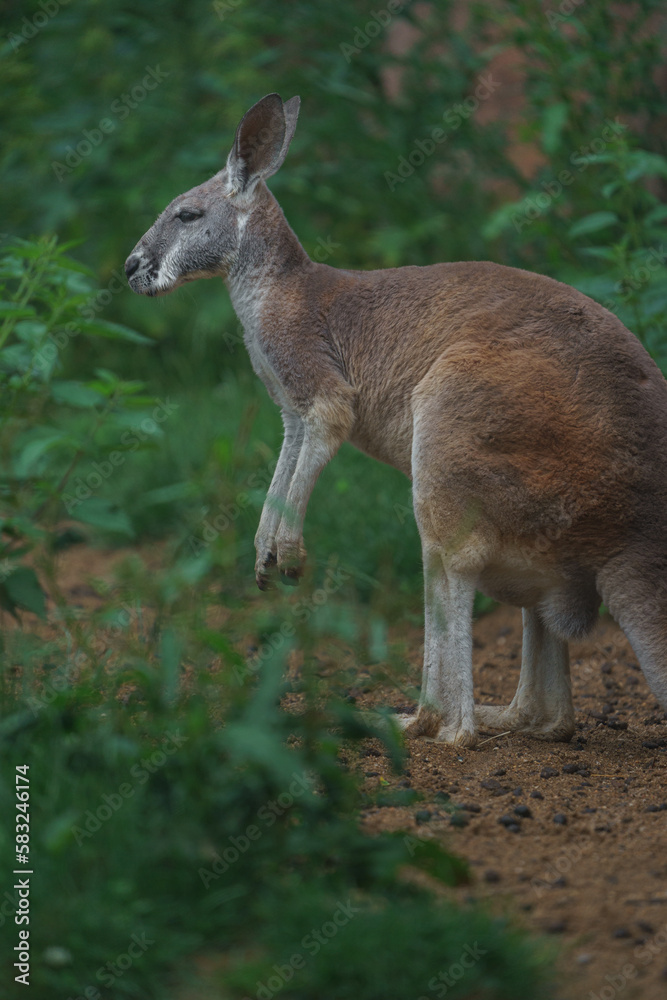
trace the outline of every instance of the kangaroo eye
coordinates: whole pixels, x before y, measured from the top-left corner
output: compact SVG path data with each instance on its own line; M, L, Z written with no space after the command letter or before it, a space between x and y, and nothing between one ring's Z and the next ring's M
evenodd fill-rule
M194 221L201 217L199 213L195 212L187 211L181 211L175 216L183 222L188 223Z

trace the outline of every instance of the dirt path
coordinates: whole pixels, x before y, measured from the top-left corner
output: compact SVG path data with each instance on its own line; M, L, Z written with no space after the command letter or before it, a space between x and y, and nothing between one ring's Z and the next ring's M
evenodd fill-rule
M423 800L408 808L370 807L363 816L369 830L408 828L419 838L435 836L469 861L474 875L473 885L456 891L463 898L488 899L532 930L555 936L564 952L559 964L562 1000L667 999L667 720L651 694L624 635L611 620L604 620L589 640L571 645L574 694L578 731L571 744L551 744L513 735L493 739L470 752L419 740L410 741L411 755L406 777L393 777L387 760L371 748L363 763L366 791L409 786L423 794ZM476 698L489 703L508 703L516 687L520 666L521 612L502 607L476 623L474 655ZM366 674L370 691L357 697L358 705L403 704L402 696L391 687L375 687L371 670ZM411 658L414 683L419 684L420 633L415 632Z

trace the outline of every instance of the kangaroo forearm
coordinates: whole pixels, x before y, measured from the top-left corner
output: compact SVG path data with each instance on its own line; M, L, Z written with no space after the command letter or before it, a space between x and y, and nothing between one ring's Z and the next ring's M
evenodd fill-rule
M256 537L269 538L274 536L286 508L287 496L296 467L304 436L303 422L294 414L284 415L285 435L279 457L263 508Z

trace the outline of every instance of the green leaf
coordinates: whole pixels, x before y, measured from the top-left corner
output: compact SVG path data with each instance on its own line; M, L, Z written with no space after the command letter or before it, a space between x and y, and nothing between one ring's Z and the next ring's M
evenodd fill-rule
M615 263L617 259L617 255L615 251L612 247L584 247L579 252L584 256L585 256L604 260L611 263Z
M568 105L562 101L551 106L546 109L543 118L542 144L545 151L548 155L553 155L557 150L560 144L562 132L567 122L568 116Z
M34 346L44 335L47 331L47 326L42 322L38 320L21 320L15 324L14 334L21 340Z
M35 309L28 306L20 306L17 304L9 302L0 302L0 318L5 317L11 317L18 318L31 317L35 316Z
M79 408L92 408L105 401L105 397L96 390L76 381L58 381L51 384L51 395L54 400L59 403Z
M82 332L86 333L90 335L118 341L122 341L149 346L154 346L155 342L131 329L122 325L99 319L94 320L81 320L78 324Z
M609 226L618 222L618 217L615 213L608 211L599 211L586 216L579 220L571 227L568 236L573 239L583 235L587 235L591 233L597 232Z
M625 172L626 180L633 181L645 176L656 176L667 177L667 159L659 154L650 152L643 150L637 150L632 153L629 166Z
M8 576L0 586L0 590L4 589L10 605L10 611L17 607L33 612L43 619L46 615L45 595L40 585L34 570L29 567L19 566Z
M47 822L41 837L41 843L49 854L59 854L74 841L74 827L80 817L78 810L70 808Z
M30 432L30 437L22 444L18 448L14 458L13 471L16 477L22 479L35 474L40 460L47 452L58 446L71 443L71 439L64 431L54 428L39 427Z
M77 520L101 529L133 538L134 530L128 517L117 505L106 499L95 497L91 497L70 506L71 516Z
M657 224L667 220L667 205L661 204L652 209L644 218L644 224L649 225Z
M418 868L446 884L451 886L468 883L470 879L469 869L466 861L446 851L435 841L417 839L398 831L391 834L392 839L402 840L406 851L406 863Z
M142 506L146 507L161 504L167 504L182 500L191 498L197 495L199 491L196 485L189 481L184 481L150 490L143 494L142 499Z

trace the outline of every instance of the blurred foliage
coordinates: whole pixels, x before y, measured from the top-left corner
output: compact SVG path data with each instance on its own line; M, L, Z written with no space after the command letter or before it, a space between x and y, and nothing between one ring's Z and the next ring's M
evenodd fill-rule
M369 664L380 665L408 699L404 656L388 624L420 616L421 565L407 479L345 446L320 478L305 522L310 574L297 593L254 594L252 538L282 436L278 414L252 373L227 296L218 281L189 285L167 299L145 300L127 290L122 261L169 201L222 167L240 116L265 92L302 95L301 120L285 167L269 182L310 256L337 267L370 268L488 258L565 279L617 312L667 371L667 237L663 5L656 0L551 4L528 0L406 2L395 10L366 0L328 4L258 0L43 0L37 5L5 0L0 74L3 95L0 203L5 251L0 267L0 431L2 526L0 601L20 617L23 608L50 615L44 626L31 617L4 637L0 734L0 858L8 863L14 764L29 760L37 812L34 981L45 995L73 995L94 983L98 966L125 952L132 934L143 930L158 943L103 995L181 999L183 980L202 973L220 998L253 993L350 892L361 912L283 990L284 997L384 998L435 994L428 982L458 959L466 942L485 941L486 957L450 992L453 997L545 996L538 966L543 953L486 915L437 903L401 878L405 840L362 836L356 818L363 799L347 768L359 739L375 738L399 764L400 750L386 720L363 718L352 709L348 687ZM84 607L58 590L56 554L86 534L94 539L143 545L110 579L92 580ZM206 888L201 874L284 788L293 771L312 773L315 788ZM459 860L422 844L409 862L448 884L463 876ZM171 731L188 737L182 749L140 782L145 756L158 751ZM88 837L76 832L105 804L112 814ZM130 774L133 791L116 810L118 789ZM380 974L374 948L387 954Z
M156 339L150 352L84 339L62 357L64 377L88 379L97 367L144 380L153 394L178 400L179 412L153 454L128 455L122 473L104 482L102 497L126 512L138 534L197 536L221 503L231 505L252 474L265 468L280 447L280 421L250 367L228 299L219 281L199 282L157 302L135 296L125 286L121 263L169 200L213 174L224 162L237 122L250 104L269 91L302 96L301 118L287 163L270 183L310 256L336 266L368 268L461 259L490 259L547 273L574 284L617 312L664 366L667 299L665 239L665 104L660 91L665 11L653 0L617 5L587 2L567 12L536 1L404 4L396 14L364 0L346 0L326 8L314 3L237 0L107 3L91 0L59 6L48 17L19 2L6 4L7 34L0 63L5 133L0 201L5 227L22 237L49 232L82 242L71 251L97 273L104 305L100 314ZM309 510L306 536L312 556L334 553L354 567L360 595L368 597L379 578L396 593L420 592L420 554L406 480L345 447L323 476ZM260 487L236 521L243 577L252 568L251 539L264 488ZM433 129L442 128L444 141L432 142Z
M39 541L47 553L59 543L56 527L64 512L83 522L112 533L132 536L133 530L126 513L109 499L96 495L104 480L124 464L126 451L140 447L148 405L156 401L140 395L141 383L124 381L101 368L87 381L60 377L62 353L81 338L103 338L126 344L149 345L148 339L124 326L99 318L99 309L85 268L66 255L53 238L34 242L19 241L0 258L0 463L0 606L13 612L20 607L44 616L45 599L33 569L21 561ZM116 449L103 462L97 462L104 437L119 438ZM90 463L86 482L74 475L87 458Z
M284 678L289 642L265 658L255 678L223 631L197 620L203 589L192 602L186 628L182 605L194 581L173 573L155 586L172 601L181 597L181 613L151 625L131 610L110 619L112 600L87 622L99 643L91 660L82 644L50 649L49 659L24 657L21 674L4 671L0 680L0 880L12 886L16 763L29 763L31 829L30 984L39 996L154 1000L261 995L257 986L297 953L304 958L300 970L292 969L284 996L386 1000L423 995L429 981L471 952L474 962L452 996L485 998L549 996L550 950L476 907L459 907L419 887L409 870L435 888L468 882L468 866L437 843L402 831L373 836L360 831L359 742L371 738L393 762L396 785L405 753L386 715L366 716L336 696L310 663ZM0 955L3 969L9 968L17 934L7 932L12 920L10 892L0 908ZM313 621L295 627L294 646L309 645ZM24 986L5 979L3 997L20 997ZM378 974L378 947L387 951L385 972Z
M366 0L344 0L328 7L302 2L141 0L128 4L83 0L63 7L28 39L32 8L9 2L4 10L8 34L0 64L5 130L11 140L3 145L0 201L5 227L23 237L47 231L85 241L79 252L107 284L153 219L175 195L199 183L223 165L238 120L250 104L269 91L302 95L301 119L288 160L271 184L307 251L335 266L369 268L462 259L494 259L559 275L567 265L580 272L602 268L569 237L571 222L600 209L616 211L622 227L652 192L664 194L664 184L652 185L650 174L665 177L656 155L639 183L613 192L614 164L581 164L586 152L603 152L596 146L607 121L623 123L623 142L652 154L665 154L664 97L659 91L664 14L658 0L621 5L582 3L567 17L534 0L474 4L464 10L444 0L431 4L406 3L394 17ZM146 357L141 375L184 382L221 377L231 359L220 351L221 333L235 330L231 308L217 281L186 288L165 303L146 302L128 293L115 297L108 311L161 341L159 350ZM522 196L537 195L566 168L575 178L528 227L488 228L490 213ZM446 139L392 189L386 178L440 125ZM399 16L410 43L400 55L392 31Z

